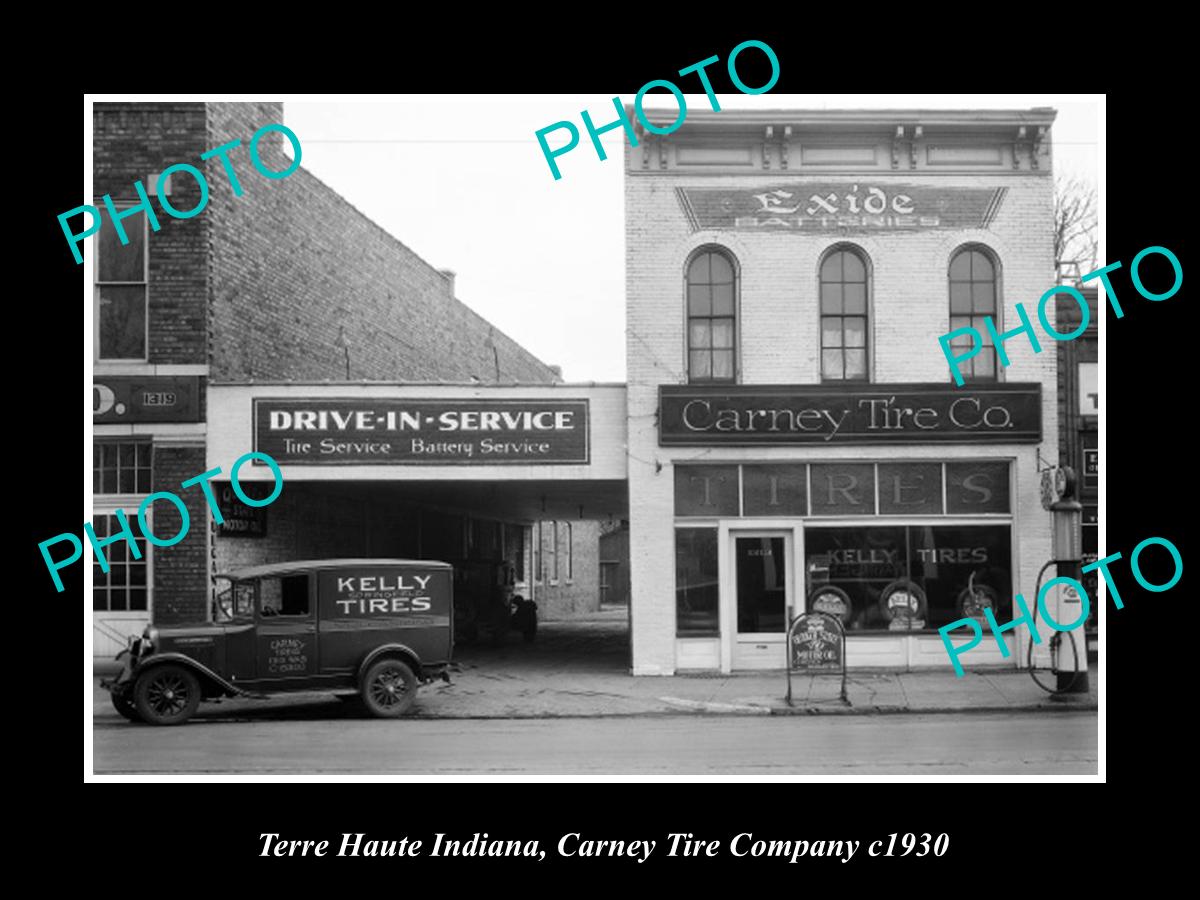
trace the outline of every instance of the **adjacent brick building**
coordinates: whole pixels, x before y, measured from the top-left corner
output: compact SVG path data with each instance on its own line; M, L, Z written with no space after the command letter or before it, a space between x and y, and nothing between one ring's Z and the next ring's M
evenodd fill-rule
M93 116L94 204L108 193L119 210L138 204L135 181L144 184L160 229L153 231L144 210L121 219L131 243L121 246L109 217L82 251L97 254L96 289L94 526L101 537L117 530L116 510L132 514L149 493L170 490L184 497L192 526L181 543L158 549L139 539L140 561L123 542L114 543L111 572L94 567L95 654L109 657L149 620L167 623L208 618L212 571L253 563L317 557L438 555L462 562L462 591L489 590L475 562L508 560L524 580L533 540L529 518L411 489L400 496L359 484L291 484L265 513L254 513L231 496L227 479L213 482L230 524L217 528L198 489L181 490L180 484L216 464L225 479L236 456L253 448L244 443L228 458L208 460L209 445L229 423L227 415L209 416L208 391L221 384L371 383L552 386L562 382L558 370L542 362L454 297L454 274L437 270L302 167L279 179L266 178L251 164L248 145L262 126L285 122L281 103L95 103ZM169 216L154 193L161 172L179 162L201 169L209 190L207 207L189 219ZM575 575L568 584L543 584L541 601L568 611L588 607L587 595L599 596L594 527L582 522L585 546L574 549ZM191 210L201 202L201 186L185 171L175 171L163 185L167 200L177 210ZM278 173L293 167L285 135L268 131L256 145L263 169ZM156 535L173 536L181 525L178 510L162 500L152 505L149 520ZM202 162L202 153L230 142L241 142L227 154L241 187L238 196L219 156Z

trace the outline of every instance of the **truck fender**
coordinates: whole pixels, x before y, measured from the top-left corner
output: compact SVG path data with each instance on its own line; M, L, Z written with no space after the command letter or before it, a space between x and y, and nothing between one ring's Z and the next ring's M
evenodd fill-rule
M357 670L356 679L361 685L362 679L369 667L382 656L398 656L413 668L413 673L419 681L422 676L422 667L418 655L410 648L405 645L397 643L389 643L373 649L364 659Z
M229 695L240 695L244 693L240 688L236 687L199 662L183 654L171 652L153 654L140 663L132 674L131 682L144 672L158 665L169 663L180 664L189 668L203 680L207 681Z

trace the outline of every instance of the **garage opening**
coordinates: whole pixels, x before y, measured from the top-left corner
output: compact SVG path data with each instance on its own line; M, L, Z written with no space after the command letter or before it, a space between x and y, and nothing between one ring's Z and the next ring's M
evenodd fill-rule
M455 618L455 660L463 669L630 672L626 482L291 481L270 507L254 508L241 504L228 483L215 482L225 522L216 527L213 549L215 573L285 561L342 558L438 559L454 566ZM269 485L243 484L249 495Z

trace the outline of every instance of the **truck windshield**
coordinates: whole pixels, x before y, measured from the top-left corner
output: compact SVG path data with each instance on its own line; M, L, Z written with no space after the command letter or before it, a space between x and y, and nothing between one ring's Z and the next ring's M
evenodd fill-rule
M253 616L255 596L255 583L251 581L237 582L218 576L216 592L213 603L213 620L219 622L227 622L239 618Z

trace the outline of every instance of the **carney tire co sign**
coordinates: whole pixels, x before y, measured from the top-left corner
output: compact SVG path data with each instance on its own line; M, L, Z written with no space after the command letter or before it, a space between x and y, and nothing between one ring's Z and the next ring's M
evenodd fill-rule
M93 423L200 422L200 378L192 376L100 376L93 380Z
M254 448L281 463L328 465L408 465L585 464L589 462L589 412L587 400L478 400L322 399L256 399L253 406Z
M942 443L1037 443L1042 439L1040 383L1008 383L957 388L944 384L834 385L809 386L659 385L659 444L665 446Z

